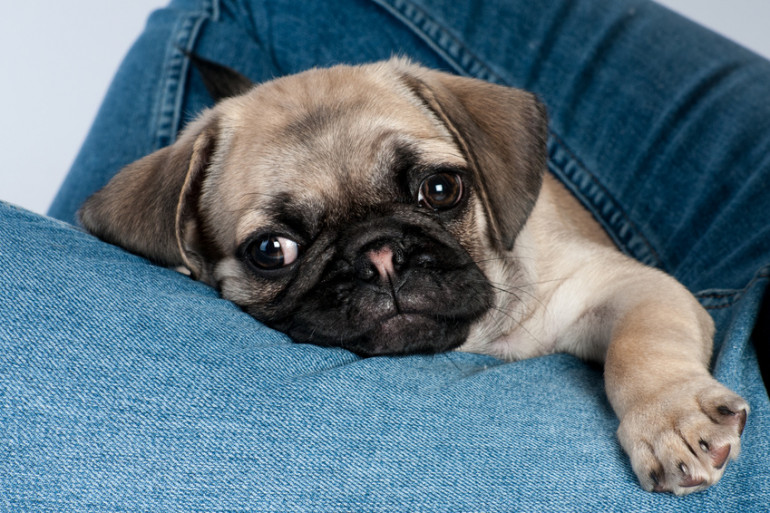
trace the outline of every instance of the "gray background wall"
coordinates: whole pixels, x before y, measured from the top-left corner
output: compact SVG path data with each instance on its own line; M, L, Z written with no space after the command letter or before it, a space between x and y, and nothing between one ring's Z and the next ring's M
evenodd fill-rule
M0 96L3 105L0 117L0 198L40 213L45 212L75 156L120 60L140 31L150 11L165 4L166 0L71 0L64 2L49 0L6 1L0 21ZM770 0L660 0L666 5L770 58L770 30L766 27L770 16Z

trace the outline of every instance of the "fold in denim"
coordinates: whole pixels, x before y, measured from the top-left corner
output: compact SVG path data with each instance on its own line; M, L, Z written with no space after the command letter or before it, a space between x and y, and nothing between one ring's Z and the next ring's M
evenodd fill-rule
M121 66L88 137L49 214L65 223L0 204L0 455L0 511L763 511L770 502L770 406L759 369L753 332L770 274L770 115L768 62L651 2L638 0L556 0L551 2L438 0L261 1L175 0L150 16L147 26ZM715 487L683 499L642 491L614 435L618 425L604 394L600 370L564 354L511 363L469 354L360 359L342 350L296 344L256 322L206 286L100 242L70 225L81 202L126 164L172 142L181 127L212 102L184 54L185 49L234 68L258 82L315 66L369 62L401 54L430 67L534 91L546 104L550 115L549 170L580 200L624 253L675 275L710 310L717 327L713 373L752 404L741 455Z

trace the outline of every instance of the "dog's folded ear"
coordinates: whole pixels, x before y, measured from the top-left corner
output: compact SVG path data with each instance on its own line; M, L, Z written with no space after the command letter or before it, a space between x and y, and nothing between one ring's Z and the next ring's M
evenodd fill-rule
M212 111L207 111L180 134L179 139L172 145L157 151L125 167L104 187L88 199L78 212L80 223L89 231L103 240L118 245L160 264L168 266L187 266L195 277L201 278L203 259L199 255L200 223L198 202L201 186L216 149L218 130L217 115Z
M407 85L447 127L469 163L475 176L478 192L484 204L490 225L490 235L500 249L510 250L529 215L537 199L546 167L547 119L545 108L532 93L475 79L462 77L414 66L407 66L403 78Z

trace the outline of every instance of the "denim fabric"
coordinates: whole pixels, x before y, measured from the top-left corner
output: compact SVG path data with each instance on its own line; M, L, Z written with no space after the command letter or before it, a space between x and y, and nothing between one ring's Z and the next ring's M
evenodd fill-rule
M343 350L296 344L259 324L204 285L102 243L70 226L0 203L0 345L0 512L218 511L447 511L557 511L650 512L765 511L770 499L770 410L751 347L740 336L733 342L743 348L741 356L721 363L720 377L752 402L752 417L743 436L744 451L716 487L686 498L643 492L614 436L618 424L603 392L601 371L564 354L507 364L486 356L459 353L410 357L361 359ZM745 336L755 312L737 313L732 331Z
M72 223L77 206L122 166L170 142L184 123L212 102L182 53L184 49L237 69L257 82L317 65L366 62L401 53L429 66L535 91L547 105L550 113L549 168L595 216L623 252L673 274L696 294L717 323L714 375L748 400L752 408L741 457L714 488L683 499L642 492L613 434L618 425L604 395L600 371L564 354L505 365L488 357L455 353L430 357L359 359L343 351L298 345L256 323L207 287L101 243L69 226L6 206L0 207L0 439L0 508L15 511L766 511L770 500L770 404L760 376L752 334L770 274L770 105L768 101L769 63L650 2L639 0L555 0L550 2L445 0L173 0L168 8L157 11L120 68L92 130L50 213Z

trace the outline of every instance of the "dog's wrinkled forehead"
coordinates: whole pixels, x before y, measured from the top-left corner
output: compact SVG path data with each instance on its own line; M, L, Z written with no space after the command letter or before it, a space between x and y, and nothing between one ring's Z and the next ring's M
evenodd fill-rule
M436 164L464 166L465 162L445 127L398 79L393 73L333 68L325 70L316 70L274 81L256 88L250 93L223 104L222 130L231 132L226 147L218 152L218 171L209 177L203 198L229 197L236 208L223 213L209 208L212 215L226 217L215 221L217 226L236 227L232 239L241 240L259 226L269 225L277 215L287 212L315 213L315 219L303 219L305 223L337 222L354 214L356 210L391 201L399 178L410 167ZM270 196L257 191L271 191Z

